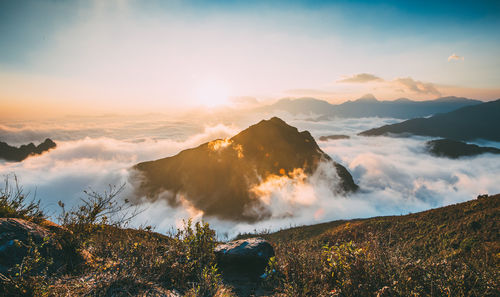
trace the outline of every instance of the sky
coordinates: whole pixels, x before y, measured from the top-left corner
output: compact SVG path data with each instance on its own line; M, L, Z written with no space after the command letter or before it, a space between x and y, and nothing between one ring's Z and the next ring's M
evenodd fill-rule
M288 97L314 97L337 103L358 98L369 92L384 101L403 97L424 100L453 95L485 100L500 99L500 2L496 1L158 1L116 0L104 1L22 0L16 1L0 0L0 115L4 118L38 117L69 114L173 112L189 108L214 107L225 105L248 106Z

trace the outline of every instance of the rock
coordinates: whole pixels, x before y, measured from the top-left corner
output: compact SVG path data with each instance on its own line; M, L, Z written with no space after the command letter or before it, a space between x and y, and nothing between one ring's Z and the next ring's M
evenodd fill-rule
M61 244L56 240L53 232L32 222L17 218L0 218L0 273L6 274L10 268L15 267L16 264L20 264L28 252L30 243L36 245L42 257L58 258L62 252Z
M245 239L233 241L218 245L215 249L218 265L225 271L234 274L245 274L257 277L262 274L269 261L270 258L274 256L274 250L269 242L261 238L251 238L249 239Z

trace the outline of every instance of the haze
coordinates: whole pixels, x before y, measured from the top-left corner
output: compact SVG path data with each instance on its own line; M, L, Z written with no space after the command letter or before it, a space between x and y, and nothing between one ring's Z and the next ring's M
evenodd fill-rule
M494 1L413 1L409 2L391 1L276 1L269 3L262 1L146 1L2 1L0 6L0 116L5 119L45 117L73 114L130 113L160 112L175 113L185 109L230 106L249 106L286 97L315 97L335 103L358 98L368 92L385 101L403 97L420 100L450 95L489 100L500 98L500 36L497 31L500 26L500 5Z

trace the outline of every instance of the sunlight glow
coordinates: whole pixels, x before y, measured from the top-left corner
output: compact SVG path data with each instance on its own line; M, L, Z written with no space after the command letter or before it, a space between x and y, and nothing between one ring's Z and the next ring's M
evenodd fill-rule
M227 105L230 96L228 87L223 83L219 81L213 80L207 80L202 82L195 87L195 97L198 102L202 105L206 107L218 107L223 105Z

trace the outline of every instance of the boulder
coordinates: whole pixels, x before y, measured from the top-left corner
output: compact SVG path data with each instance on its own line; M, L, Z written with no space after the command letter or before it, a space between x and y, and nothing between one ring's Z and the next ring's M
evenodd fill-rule
M274 256L274 250L269 242L261 238L251 238L249 239L245 239L228 242L229 243L220 244L214 249L217 257L217 261L222 270L231 273L238 273L256 276L257 277L262 274L269 261L270 258Z
M17 218L0 218L0 273L4 274L8 273L9 269L15 267L16 264L20 264L28 253L30 246L36 246L42 257L46 258L49 257L55 260L62 254L62 249L61 245L55 237L53 232L46 228L29 221Z

